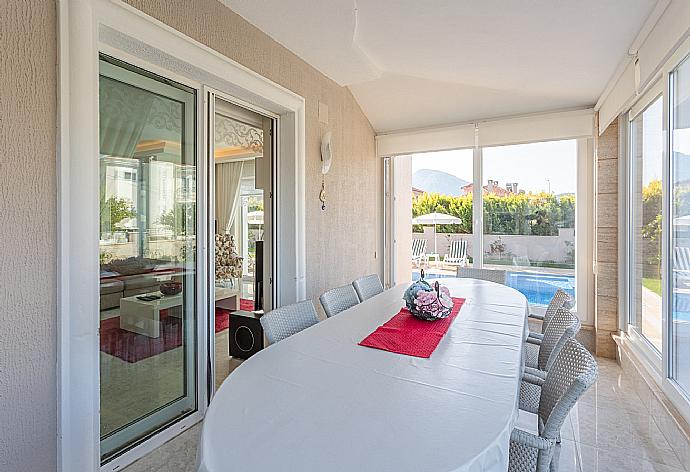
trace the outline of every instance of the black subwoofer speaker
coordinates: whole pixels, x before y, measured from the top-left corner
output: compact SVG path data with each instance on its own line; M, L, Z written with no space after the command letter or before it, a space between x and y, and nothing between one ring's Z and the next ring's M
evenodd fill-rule
M263 349L263 330L259 320L261 316L253 312L241 311L235 311L230 314L229 327L229 355L241 359L247 359L257 352Z

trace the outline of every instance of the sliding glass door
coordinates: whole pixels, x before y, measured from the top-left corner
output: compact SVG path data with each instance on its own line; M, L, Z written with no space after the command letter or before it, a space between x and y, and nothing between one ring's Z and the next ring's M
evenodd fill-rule
M215 323L213 323L215 387L219 386L247 357L247 352L261 346L261 341L255 341L248 330L232 319L234 311L270 311L272 306L273 250L273 209L272 205L273 171L272 151L273 119L233 103L210 92L209 103L213 130L210 153L212 157L211 175L214 185L214 222L216 243L213 264L214 279L213 283Z
M199 399L198 391L197 292L197 172L195 120L196 91L189 88L104 56L100 62L99 100L100 150L98 158L100 163L100 402L101 450L102 460L107 461L179 419L197 410Z
M669 326L670 330L669 349L670 370L669 375L686 395L690 398L690 59L686 59L671 73L671 109L670 113L671 123L671 172L672 178L671 201L672 230L671 249L673 256L671 265L672 273L672 300Z
M663 239L662 226L663 125L663 99L659 96L649 106L634 117L630 123L629 143L630 153L630 234L631 238L630 251L630 296L629 325L660 353L662 349L662 244Z

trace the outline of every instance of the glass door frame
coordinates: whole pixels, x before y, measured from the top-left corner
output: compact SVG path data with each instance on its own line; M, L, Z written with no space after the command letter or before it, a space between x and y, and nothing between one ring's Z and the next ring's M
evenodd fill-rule
M665 272L667 281L664 287L667 299L664 305L664 319L663 342L664 352L662 353L664 382L663 389L687 421L690 421L690 392L684 390L674 377L674 371L675 345L673 337L674 330L673 301L673 265L669 262L673 253L674 243L674 233L671 227L673 204L672 206L673 184L674 176L672 162L674 154L673 132L675 125L675 75L679 67L685 63L690 63L690 39L685 41L683 48L679 48L669 61L672 65L671 69L664 73L665 92L664 97L664 128L666 132L665 153L667 157L665 160L666 172L668 183L665 189L664 207L666 215L664 219L664 230L668 236L664 239L665 247L665 253L664 258L666 262Z
M634 211L632 201L635 197L635 182L634 155L632 127L635 119L642 116L648 108L662 97L662 133L664 133L667 113L667 94L662 81L658 81L655 85L651 87L625 115L619 124L620 142L622 146L621 156L625 156L621 163L623 176L621 190L626 195L625 202L625 208L621 209L623 215L622 224L624 228L625 250L623 254L625 268L624 288L619 295L624 299L625 313L621 321L628 336L643 349L646 358L659 372L662 368L661 354L631 321L633 314L637 308L634 298L637 282L632 275L635 260L634 253L638 247L634 239L635 231L631 228L634 221ZM666 241L669 235L664 221L671 208L667 206L667 197L669 177L668 154L664 137L662 153L662 227L662 256L660 271L663 277L667 275L667 253ZM667 316L666 302L667 298L666 284L662 283L662 346L666 344L665 338L667 330L663 329L666 324Z
M140 421L146 423L169 416L171 412L179 409L178 402L191 402L190 406L196 406L191 411L168 422L129 444L102 461L101 465L106 466L130 450L158 433L199 412L204 399L202 381L205 377L205 353L201 339L204 332L203 323L207 317L204 311L206 305L201 302L199 294L203 293L204 263L197 241L204 240L207 229L202 218L197 217L196 225L197 249L195 260L194 315L195 325L191 327L185 326L184 334L195 334L194 339L196 343L194 353L195 357L184 361L185 377L193 372L194 377L185 379L187 392L194 390L194 397L175 401L142 418L101 440L101 455L105 444L115 444L127 434L127 430L141 430ZM142 79L142 82L159 81L161 85L166 86L165 79L176 82L167 86L178 87L187 87L193 94L191 109L185 110L185 121L191 121L190 131L194 140L193 146L198 180L203 174L204 160L200 151L202 149L199 142L202 136L201 129L201 116L199 115L200 89L197 85L178 77L173 78L171 73L162 74L148 66L140 65L120 59L116 56L102 52L101 59L109 69L122 68L129 75L137 76L133 80ZM203 189L197 181L196 215L203 214ZM144 73L154 74L157 78L149 77ZM188 349L184 343L181 348ZM99 77L103 74L99 68Z
M100 471L105 472L115 471L149 451L154 449L202 420L208 405L209 398L206 380L209 376L207 356L209 313L205 296L209 272L208 259L202 256L207 249L210 238L210 232L207 222L208 197L207 182L208 169L205 157L206 149L204 140L205 132L203 85L186 77L179 75L107 45L99 44L99 52L115 59L163 78L171 80L195 91L194 122L196 167L197 175L197 212L196 229L197 241L195 306L196 310L196 378L195 382L196 396L196 409L141 438L100 464Z
M206 193L208 204L206 211L206 226L211 230L208 236L208 246L206 262L208 269L206 281L207 287L207 344L209 368L207 374L207 405L216 392L215 371L215 324L212 317L215 317L215 200L215 164L214 155L215 103L218 99L259 114L271 120L272 132L270 136L270 153L271 189L263 193L264 209L270 208L270 212L264 212L264 235L270 234L271 239L269 264L272 270L264 272L265 287L269 287L264 293L264 312L270 311L277 299L278 275L278 258L273 256L277 254L277 244L278 210L277 199L273 196L279 194L276 190L277 183L276 168L278 152L278 130L280 126L280 116L269 111L208 86L202 86L205 118L204 135L204 156L207 172L205 179ZM264 153L267 148L265 144L267 140L264 133Z
M280 148L275 150L282 155L275 175L280 205L276 217L279 237L277 241L281 284L276 286L278 304L289 304L307 298L306 256L306 100L299 95L126 4L109 0L75 1L68 0L59 2L58 54L57 207L58 216L57 239L57 350L57 458L59 471L100 469L98 326L96 316L99 307L98 266L98 223L99 165L94 158L98 153L98 53L102 52L134 65L200 89L202 84L214 86L244 100L255 102L279 115ZM199 411L157 434L104 466L102 470L120 470L202 420L207 402L200 402ZM208 346L208 326L200 326L199 343ZM208 360L200 358L200 372L208 372ZM205 111L203 100L198 100L198 116L203 118ZM205 152L205 139L197 141L200 156ZM202 203L197 221L206 221ZM198 281L205 284L208 276L199 274ZM200 185L205 185L206 175L199 174ZM199 251L209 250L200 241Z
M624 184L620 189L623 204L620 209L626 218L620 222L626 227L622 235L620 265L619 269L621 306L620 327L631 349L642 363L657 385L686 420L690 422L690 398L672 377L673 373L672 333L673 267L669 262L673 253L672 214L672 193L673 171L671 164L672 156L672 138L673 117L671 111L673 104L673 74L681 63L690 56L690 39L686 39L660 68L659 73L650 81L638 98L620 118L623 124L619 141L622 166L620 170L621 180ZM635 249L631 241L630 222L631 202L630 135L629 125L633 119L658 97L661 92L663 99L663 134L662 211L662 249L661 273L665 279L662 284L662 352L660 353L650 345L648 341L630 326L632 282L628 269L631 263L631 251Z

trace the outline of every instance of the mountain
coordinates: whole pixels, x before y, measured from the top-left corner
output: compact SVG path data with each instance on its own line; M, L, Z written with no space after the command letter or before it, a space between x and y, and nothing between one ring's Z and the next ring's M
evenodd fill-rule
M451 174L441 171L429 169L420 169L412 174L412 186L429 193L438 193L453 196L461 196L461 187L471 183Z

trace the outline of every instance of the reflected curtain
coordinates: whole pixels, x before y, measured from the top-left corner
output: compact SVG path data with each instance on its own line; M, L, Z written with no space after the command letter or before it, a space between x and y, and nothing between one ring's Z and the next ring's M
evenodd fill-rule
M99 99L100 117L99 128L100 154L128 158L133 158L144 128L148 121L150 113L156 99L155 95L147 91L137 89L129 85L118 82L106 77L101 76L99 88Z
M240 185L244 162L229 162L216 164L215 194L216 216L219 234L226 234L235 218L240 194Z

